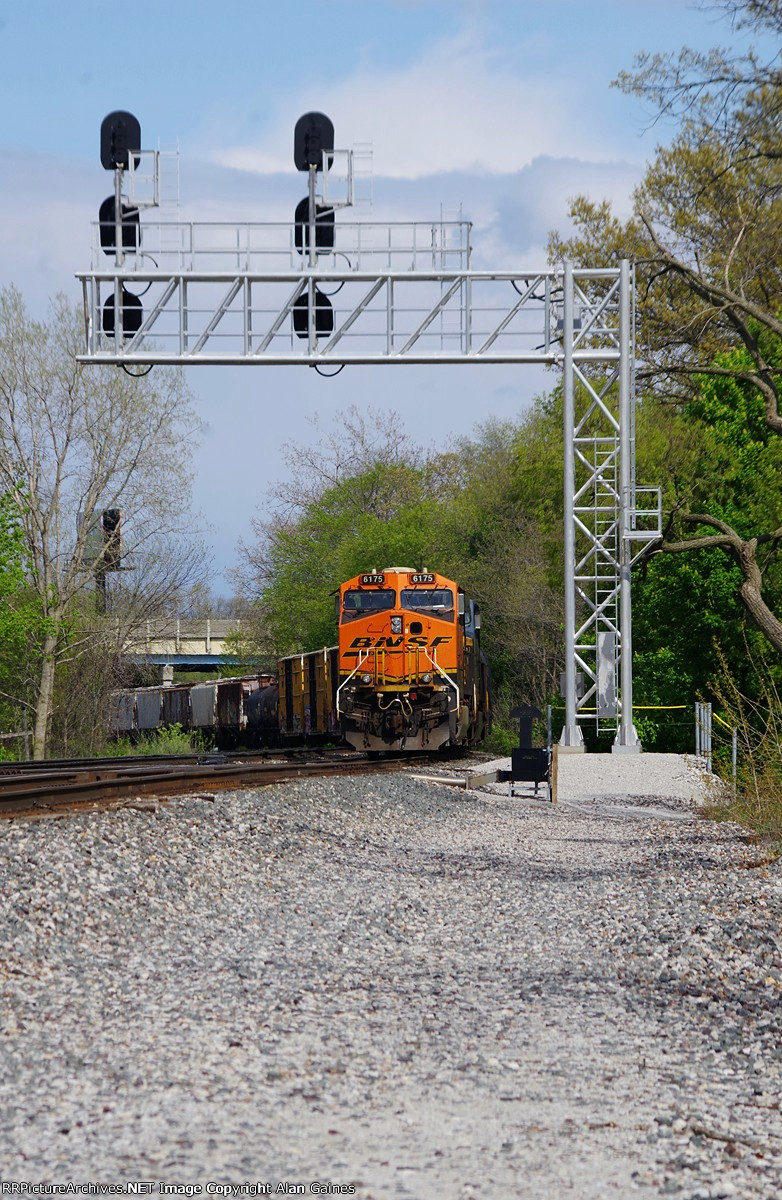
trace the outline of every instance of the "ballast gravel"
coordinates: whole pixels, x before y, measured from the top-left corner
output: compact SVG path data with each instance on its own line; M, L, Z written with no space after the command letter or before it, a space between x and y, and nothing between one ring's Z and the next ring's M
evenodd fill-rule
M539 1199L673 1196L688 1200L782 1197L782 871L737 827L699 818L704 779L677 755L560 756L560 803L431 781L415 771L298 783L121 811L0 824L0 1193L16 1183L106 1186L200 1195L353 1195L369 1200Z

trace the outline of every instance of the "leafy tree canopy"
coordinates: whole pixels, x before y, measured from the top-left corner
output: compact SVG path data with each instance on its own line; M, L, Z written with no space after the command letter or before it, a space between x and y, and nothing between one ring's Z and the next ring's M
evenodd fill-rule
M670 145L659 148L634 196L633 215L627 222L616 219L609 205L579 196L570 208L576 232L567 238L552 234L549 253L556 262L568 257L587 267L625 256L635 260L638 280L640 386L649 406L646 414L675 428L669 459L671 477L665 480L670 516L662 551L674 554L711 548L726 554L738 569L737 594L746 612L775 648L782 652L782 625L775 613L776 596L770 564L782 535L775 477L780 453L759 432L760 415L769 433L782 434L779 392L782 375L782 178L779 121L782 110L782 9L776 0L732 0L721 7L733 25L760 35L766 52L717 49L704 56L686 48L677 55L639 56L634 71L621 75L617 86L654 103L660 116L676 121L676 133Z

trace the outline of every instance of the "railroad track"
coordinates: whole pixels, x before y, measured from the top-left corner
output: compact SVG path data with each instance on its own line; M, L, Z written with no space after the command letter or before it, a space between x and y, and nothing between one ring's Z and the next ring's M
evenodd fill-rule
M45 761L33 763L3 763L0 767L0 818L61 813L86 808L106 808L126 804L128 799L172 796L202 791L212 792L241 787L259 787L299 778L330 774L354 774L399 768L420 757L420 752L378 758L347 750L310 750L306 752L224 754L220 753L166 757Z

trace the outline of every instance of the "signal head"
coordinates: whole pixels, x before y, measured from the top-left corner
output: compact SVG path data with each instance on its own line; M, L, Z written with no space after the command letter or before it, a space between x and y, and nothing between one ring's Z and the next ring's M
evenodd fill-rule
M137 295L129 292L122 286L120 295L123 336L127 337L136 334L141 326L143 318L143 311L141 301ZM115 337L115 298L112 293L104 303L102 314L102 326L104 334L109 337Z
M105 253L110 254L116 253L116 206L114 196L109 196L101 204L99 210L99 224L100 244ZM121 209L121 240L123 249L132 251L138 249L140 237L139 210L122 204Z
M126 111L118 110L107 115L101 124L100 141L100 154L102 166L110 171L117 168L127 169L129 165L130 153L141 149L141 136L140 123L134 115ZM139 166L140 158L134 154L134 165Z
M296 123L294 134L294 160L296 169L306 171L311 167L320 170L323 164L323 151L334 151L334 125L328 117L318 112L309 112L300 117ZM329 168L334 158L330 156L328 162Z
M315 287L314 292L314 312L310 313L309 299L306 291L301 294L292 305L292 313L293 329L296 336L303 339L309 337L310 319L314 317L315 332L317 337L329 335L333 332L335 325L333 307L327 296Z
M315 206L315 247L318 252L327 252L333 250L335 239L335 213L333 208L320 205ZM296 248L301 254L309 249L309 197L304 197L296 207L294 218L294 239Z

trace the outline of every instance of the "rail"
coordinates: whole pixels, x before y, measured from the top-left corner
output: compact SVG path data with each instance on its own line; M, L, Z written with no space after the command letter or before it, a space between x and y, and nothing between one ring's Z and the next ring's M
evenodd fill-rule
M0 775L0 818L58 814L86 808L106 809L145 797L167 797L204 790L211 792L241 787L262 787L295 779L330 774L354 774L401 768L422 754L400 752L382 758L342 749L314 751L296 751L228 755L223 753L149 758L74 760L34 763L3 763Z

